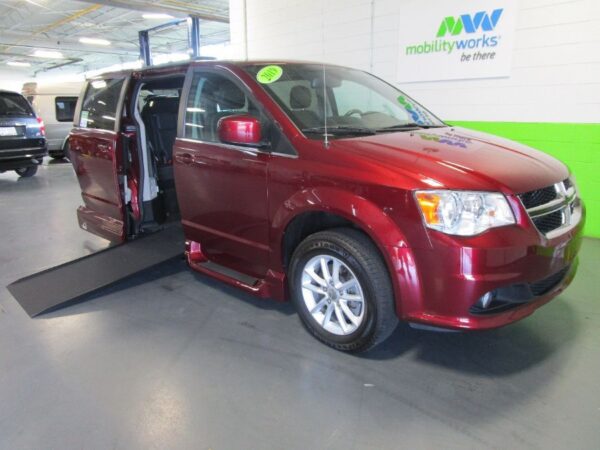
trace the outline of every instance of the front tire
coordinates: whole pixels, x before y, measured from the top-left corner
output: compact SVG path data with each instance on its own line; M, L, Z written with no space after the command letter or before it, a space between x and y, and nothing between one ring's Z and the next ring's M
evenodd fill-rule
M338 350L355 353L367 351L387 339L397 326L398 320L395 312L393 290L387 269L376 247L367 236L358 230L347 228L339 228L313 234L304 240L294 251L289 269L291 296L302 322L310 333L325 344Z
M34 176L37 172L38 168L37 166L31 166L29 167L16 169L15 171L20 177L25 178Z

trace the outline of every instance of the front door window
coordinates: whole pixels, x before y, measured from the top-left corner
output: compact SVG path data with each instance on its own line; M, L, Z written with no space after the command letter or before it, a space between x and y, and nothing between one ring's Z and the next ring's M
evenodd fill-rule
M217 128L220 119L232 115L250 115L261 119L261 113L252 100L248 98L242 89L230 79L218 74L208 73L194 75L187 106L185 118L185 137L191 139L207 142L218 142Z

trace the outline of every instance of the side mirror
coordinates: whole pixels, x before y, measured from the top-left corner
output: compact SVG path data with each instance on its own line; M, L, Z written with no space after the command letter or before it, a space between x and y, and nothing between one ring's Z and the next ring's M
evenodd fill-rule
M217 129L219 140L224 143L240 145L253 146L259 147L262 143L262 137L260 121L255 117L247 115L234 115L222 118L218 121Z

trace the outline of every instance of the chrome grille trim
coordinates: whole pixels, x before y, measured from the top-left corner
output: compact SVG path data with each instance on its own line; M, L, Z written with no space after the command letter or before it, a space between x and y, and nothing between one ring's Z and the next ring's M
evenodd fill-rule
M571 230L580 222L582 214L581 205L577 196L576 188L570 180L567 179L553 185L556 192L556 198L544 204L526 209L531 221L539 232L549 239L559 236ZM556 212L561 212L561 222L559 226L549 230L540 230L536 221ZM523 196L528 193L518 195L524 207Z

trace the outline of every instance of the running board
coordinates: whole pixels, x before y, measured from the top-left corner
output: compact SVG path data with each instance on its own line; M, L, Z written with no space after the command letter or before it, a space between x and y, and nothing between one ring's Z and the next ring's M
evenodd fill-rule
M85 295L94 292L172 259L183 256L185 241L181 226L178 222L152 234L109 248L23 278L12 283L6 287L31 318L44 312L76 301Z
M260 280L258 278L254 278L248 275L244 274L210 261L206 261L198 264L199 266L203 268L207 271L220 274L233 280L235 280L244 285L252 288L258 284Z
M188 263L191 269L204 274L241 289L249 293L265 298L273 297L277 299L281 298L281 294L278 295L277 289L274 294L272 284L268 280L257 278L247 275L213 262L205 260L203 261L191 261L188 257Z

